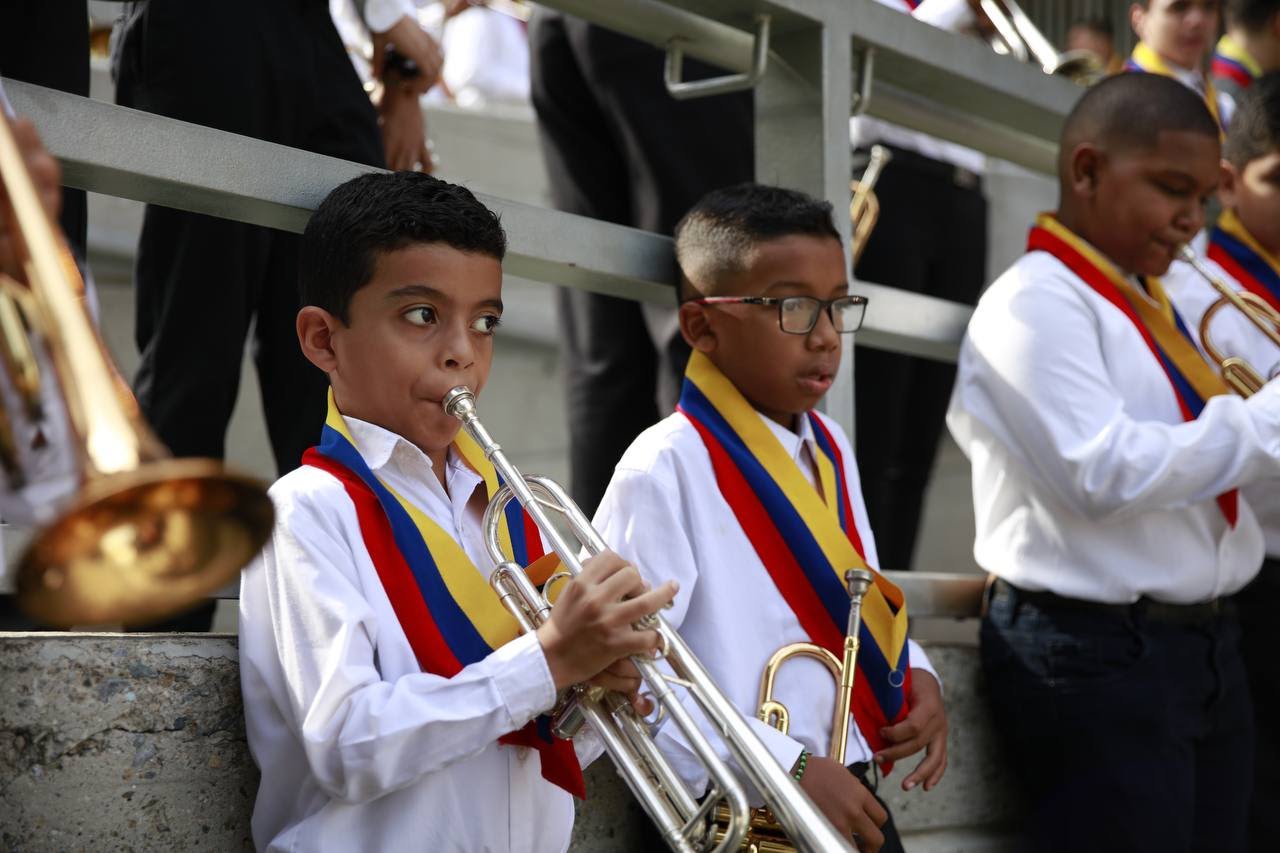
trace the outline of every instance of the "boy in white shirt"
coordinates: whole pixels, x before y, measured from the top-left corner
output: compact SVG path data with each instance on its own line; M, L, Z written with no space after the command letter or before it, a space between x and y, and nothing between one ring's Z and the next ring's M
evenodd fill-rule
M1142 0L1131 5L1130 19L1133 30L1140 40L1125 64L1125 71L1147 72L1172 77L1199 94L1223 131L1228 127L1234 110L1234 102L1230 95L1217 90L1212 80L1206 76L1204 66L1206 58L1213 48L1220 20L1220 0Z
M258 565L245 573L240 602L241 669L249 742L263 777L252 821L258 849L351 850L557 851L567 848L574 815L570 792L583 796L581 772L571 744L550 736L546 715L561 688L586 680L633 694L639 682L626 657L655 649L657 634L630 626L671 599L672 584L648 591L636 571L611 554L601 555L563 589L549 622L523 637L486 582L490 570L479 522L498 477L441 407L442 395L460 384L481 391L491 364L494 331L500 321L504 234L496 217L466 190L415 172L367 174L336 188L315 212L303 237L298 337L305 356L330 377L329 413L319 445L271 489L279 520ZM530 562L541 548L536 531L510 517L506 535L518 560Z
M1100 851L1243 851L1253 757L1253 729L1232 596L1254 577L1263 556L1263 538L1253 510L1237 488L1280 475L1280 386L1273 382L1247 401L1232 394L1195 347L1185 318L1172 308L1160 281L1182 244L1199 231L1219 173L1218 124L1193 92L1160 75L1122 73L1087 91L1066 121L1060 146L1058 212L1041 216L1030 235L1027 252L981 298L963 342L948 424L972 464L976 524L975 559L993 578L981 631L982 657L997 727L1029 804L1027 850L1068 851L1084 846Z
M621 459L595 519L605 539L643 569L676 579L682 588L668 617L783 766L792 768L803 788L837 828L855 835L863 851L902 849L895 829L866 779L871 768L926 749L927 757L904 779L903 788L934 787L946 763L946 722L938 683L921 650L905 638L906 614L900 592L879 575L862 610L876 637L863 630L849 731L849 769L824 757L831 742L836 685L824 665L812 659L793 660L779 673L777 696L790 709L790 732L786 735L755 719L762 670L774 651L791 642L815 642L839 655L850 600L843 579L847 568L874 568L877 561L850 443L834 421L812 411L835 379L844 335L860 326L866 299L850 294L843 245L832 223L830 205L791 190L747 184L708 193L681 221L674 236L682 275L681 331L693 350L678 411L640 435ZM696 791L704 782L679 741L664 730L658 739Z

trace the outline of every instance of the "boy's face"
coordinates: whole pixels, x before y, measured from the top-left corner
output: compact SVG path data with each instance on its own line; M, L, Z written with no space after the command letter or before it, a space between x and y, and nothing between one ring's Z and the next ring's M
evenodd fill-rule
M1111 39L1104 34L1084 25L1074 25L1068 32L1066 43L1067 50L1085 50L1095 55L1104 65L1111 60L1114 53L1114 49Z
M1130 13L1131 24L1138 37L1165 59L1185 68L1199 68L1217 33L1220 5L1219 0L1148 0L1147 4L1136 3L1131 6Z
M1223 163L1220 196L1225 207L1234 209L1242 224L1257 241L1274 256L1280 256L1280 148L1250 161L1241 170L1227 162Z
M1219 167L1219 144L1216 136L1183 131L1158 133L1156 144L1150 147L1130 146L1109 153L1086 143L1076 147L1072 159L1071 191L1083 205L1073 224L1079 232L1125 271L1142 276L1161 276L1175 257L1179 247L1190 240L1203 225L1206 202L1217 186Z
M429 454L441 452L451 444L461 424L443 412L440 400L454 386L466 385L478 394L487 380L493 353L493 334L502 311L501 294L502 270L499 260L483 254L464 252L443 243L413 245L378 255L372 279L352 296L347 326L335 320L329 327L329 362L321 365L308 349L300 315L299 328L308 357L328 372L337 403L343 414L374 423L401 435ZM305 312L322 310L311 306Z
M705 353L756 409L784 426L793 427L795 415L811 410L831 386L839 366L842 344L828 311L823 309L813 330L806 335L784 333L779 327L779 307L740 304L702 305L687 303L681 307L681 328L690 344ZM745 270L726 276L717 286L715 296L810 296L825 300L847 295L849 289L844 251L835 238L804 235L790 235L756 244L747 258Z

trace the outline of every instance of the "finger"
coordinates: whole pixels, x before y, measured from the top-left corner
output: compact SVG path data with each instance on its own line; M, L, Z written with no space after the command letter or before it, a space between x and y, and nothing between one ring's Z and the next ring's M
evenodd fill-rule
M634 630L629 628L617 633L617 639L613 647L620 659L635 656L643 656L652 657L654 652L661 647L661 641L658 632L654 630Z
M420 148L418 156L422 171L428 174L432 174L434 170L434 164L430 148L425 141Z
M637 692L642 685L642 681L637 677L617 677L606 670L589 679L589 683L603 688L607 690L629 695Z
M881 733L883 737L891 743L897 743L921 736L923 719L917 716L917 712L913 711L902 722L893 726L882 728Z
M627 657L614 662L606 667L606 671L619 678L640 678L640 674L638 668Z
M926 742L922 739L914 739L884 749L874 755L874 760L879 764L896 761L914 754L924 747Z
M619 609L619 617L626 620L630 625L637 622L652 614L657 613L666 607L673 599L680 587L676 581L667 581L656 589L648 590L624 602Z
M627 567L627 562L613 551L604 551L586 560L583 564L583 571L578 577L583 580L597 581L602 580Z
M639 597L644 593L644 582L637 569L633 566L625 564L618 568L602 581L599 587L599 593L605 601L612 603Z
M630 694L628 698L637 714L642 717L647 717L653 713L655 706L652 698L637 691Z
M879 827L883 822L876 823L864 812L860 812L853 818L854 834L856 838L858 848L861 853L877 853L884 843L884 836Z
M931 776L924 784L924 791L930 791L939 784L943 777L947 768L948 760L948 755L944 751L940 764Z
M903 781L901 785L903 791L910 791L919 783L930 778L945 761L945 750L935 749L932 741L926 748L926 754L916 767Z
M887 811L876 798L868 789L866 798L862 801L862 810L873 822L875 827L879 828L887 822L889 816ZM864 785L860 780L858 785Z

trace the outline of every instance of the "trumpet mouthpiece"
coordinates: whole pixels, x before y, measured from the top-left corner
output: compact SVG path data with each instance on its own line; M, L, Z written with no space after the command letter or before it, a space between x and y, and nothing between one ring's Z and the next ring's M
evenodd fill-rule
M848 569L845 576L847 586L851 594L858 594L865 593L874 580L870 571L858 569Z
M460 418L474 410L474 393L466 386L457 386L449 391L442 400L442 407L447 415Z
M1188 263L1193 263L1198 259L1189 244L1182 244L1177 251L1177 257L1181 260Z

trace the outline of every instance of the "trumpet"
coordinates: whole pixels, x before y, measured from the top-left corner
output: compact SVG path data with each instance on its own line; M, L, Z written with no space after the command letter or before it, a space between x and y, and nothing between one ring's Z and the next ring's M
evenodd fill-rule
M25 284L0 272L0 387L6 392L0 410L0 461L12 489L31 481L38 450L72 455L79 488L70 505L35 535L19 562L16 591L19 604L36 619L54 626L141 621L165 617L211 594L232 579L263 545L273 525L273 507L260 482L228 473L217 460L174 459L143 423L137 404L114 367L84 307L84 283L67 248L42 205L7 119L0 113L0 176L20 238L16 241Z
M701 802L695 800L655 743L648 724L638 716L624 696L581 685L572 688L557 705L552 726L558 737L573 737L585 723L596 732L619 771L673 851L736 851L746 834L750 810L743 787L674 693L673 685L682 685L723 739L725 745L800 848L811 853L852 850L851 839L842 838L767 749L681 638L659 614L650 614L635 627L658 632L662 656L675 675L665 675L653 659L631 658L660 712L679 729L707 771L711 788ZM495 565L489 582L524 632L533 631L548 619L553 605L546 594L555 577L538 590L519 565L506 559L498 535L508 502L517 500L552 546L570 578L583 571L579 553L598 554L608 546L563 488L549 478L525 477L509 461L478 418L473 392L461 385L447 393L441 403L446 413L458 419L495 467L504 483L487 506L483 522L485 546ZM720 808L729 816L725 834L716 838L710 818ZM552 520L552 513L566 524L573 537L564 535Z
M997 52L1011 55L1022 62L1033 61L1047 74L1062 76L1082 85L1092 85L1105 76L1105 69L1099 59L1092 53L1082 50L1059 52L1035 25L1015 0L980 0L978 10L989 22L995 34L990 40L991 45Z
M874 187L884 167L892 158L890 150L884 146L876 144L871 147L869 160L861 178L851 182L852 195L850 205L850 214L853 233L851 250L853 266L856 266L879 217L880 206Z
M1218 364L1223 380L1239 395L1247 398L1261 389L1267 380L1243 357L1225 355L1213 342L1210 335L1210 323L1218 312L1229 305L1239 311L1275 345L1280 348L1280 313L1263 299L1250 292L1239 292L1213 274L1189 246L1183 245L1179 251L1179 258L1189 265L1219 293L1220 297L1207 308L1200 321L1199 332L1202 346L1208 356Z
M757 717L785 734L789 732L789 713L785 705L774 698L774 687L778 672L785 663L795 658L809 657L824 664L838 685L828 757L841 764L845 763L857 656L860 644L861 612L862 600L873 582L873 575L868 570L850 569L844 574L850 599L842 658L837 658L830 650L811 642L798 642L783 646L770 657L762 673ZM790 853L796 849L767 807L753 811L746 841L742 849L760 853Z

